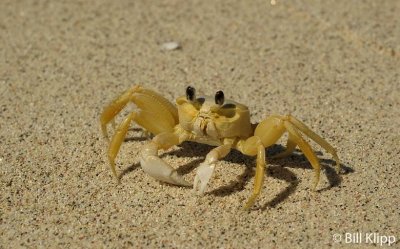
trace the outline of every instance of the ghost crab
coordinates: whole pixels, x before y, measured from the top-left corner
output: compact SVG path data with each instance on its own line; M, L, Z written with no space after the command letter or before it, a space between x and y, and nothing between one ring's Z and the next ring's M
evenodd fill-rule
M256 172L253 193L243 208L249 209L254 203L261 190L265 171L266 162L265 149L274 144L284 133L288 131L288 138L286 150L274 156L274 159L290 155L297 145L311 164L315 173L313 187L314 191L320 179L320 164L318 159L309 144L302 138L302 134L309 137L331 154L336 162L336 168L339 172L339 159L335 149L321 137L312 131L303 123L291 115L282 116L278 115L271 115L258 124L251 124L250 119L250 113L248 107L234 101L225 99L222 91L217 91L214 97L206 96L197 96L194 87L187 87L185 95L176 99L177 108L165 98L153 91L139 86L134 86L123 93L104 109L100 119L103 135L108 138L107 125L110 121L114 122L114 117L130 102L134 103L139 109L130 113L121 123L115 131L108 148L108 156L113 175L118 179L115 167L115 159L131 123L133 121L155 136L145 145L140 153L140 163L142 168L147 174L160 181L183 186L192 186L172 167L158 156L158 151L168 149L185 141L192 141L216 146L206 156L205 160L198 168L194 181L194 190L200 194L204 193L214 170L215 164L229 153L231 149L235 149L246 155L256 156Z

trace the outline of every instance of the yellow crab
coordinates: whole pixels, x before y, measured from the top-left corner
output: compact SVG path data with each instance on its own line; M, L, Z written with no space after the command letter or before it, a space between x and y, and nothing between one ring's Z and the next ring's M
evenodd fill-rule
M217 146L207 154L204 162L199 165L194 181L194 190L200 194L204 193L214 170L216 162L227 155L231 149L235 149L246 155L257 156L255 180L253 193L245 205L244 209L249 209L254 203L261 190L264 176L266 161L264 149L274 144L287 130L288 136L286 150L278 154L275 158L287 156L293 152L296 146L303 152L313 167L315 174L313 189L315 190L320 178L320 166L319 161L308 143L302 138L302 134L308 136L331 154L336 162L336 167L339 172L339 159L334 148L322 138L297 119L290 115L283 116L277 115L271 115L258 124L251 124L248 107L234 101L225 99L222 91L217 91L214 97L206 96L197 96L194 88L189 86L186 90L186 95L179 97L176 101L177 107L156 92L139 86L134 86L126 91L104 109L100 119L103 135L108 138L107 125L129 102L133 102L139 109L130 113L115 131L108 148L108 155L113 175L118 179L115 167L115 159L130 125L133 121L155 136L145 145L140 153L140 164L144 171L155 179L175 185L192 186L172 167L157 156L160 149L166 150L185 141L192 141Z

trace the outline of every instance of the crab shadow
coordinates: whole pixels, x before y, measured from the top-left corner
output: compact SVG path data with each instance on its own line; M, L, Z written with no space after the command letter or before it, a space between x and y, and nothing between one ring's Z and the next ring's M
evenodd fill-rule
M123 170L118 176L118 181L120 182L123 177L128 174L134 171L138 168L140 167L140 163L136 162L138 163L134 163L128 167Z
M279 159L269 159L274 155L283 151L285 147L278 145L274 145L266 149L266 155L268 162L268 166L265 173L269 176L286 182L289 185L279 193L271 200L264 204L259 209L263 210L275 207L293 194L298 186L300 181L290 168L300 168L313 170L306 157L298 150L288 157ZM219 196L226 196L244 190L249 181L255 176L255 157L247 156L242 154L238 151L232 150L223 160L234 164L245 165L244 171L228 184L208 192L208 194ZM207 153L216 147L192 142L185 142L178 146L179 149L160 154L161 158L168 156L183 157L199 157L198 159L192 160L188 163L178 167L177 172L183 176L191 172L203 162ZM341 170L341 174L337 174L336 170L334 169L335 161L330 159L324 159L320 158L320 162L322 171L326 176L329 183L327 187L317 190L317 192L322 192L330 189L333 187L339 186L342 180L341 175L355 172L352 168L343 164L340 165ZM119 180L126 175L140 167L140 163L134 163L120 173ZM125 141L143 141L149 139L145 137L134 137L125 139ZM314 153L318 156L323 155L318 150Z
M307 158L298 149L290 156L280 159L268 159L272 156L282 151L286 148L279 145L274 145L266 149L266 153L268 161L269 165L266 174L269 176L286 182L289 185L279 193L271 200L260 207L261 211L271 207L275 207L293 194L298 186L300 181L290 168L300 168L313 170ZM244 190L249 181L255 176L255 157L247 156L235 150L233 150L222 160L237 164L245 165L244 171L233 180L226 185L208 192L210 194L217 196L226 196ZM163 155L173 155L179 157L201 157L186 164L181 166L176 170L181 174L187 174L196 168L204 159L207 153L215 147L211 146L192 142L185 142L180 145L180 149L168 152ZM333 187L339 186L342 180L341 175L355 172L352 168L343 164L340 165L341 171L339 175L334 168L336 161L329 159L324 159L320 158L322 173L326 175L329 185L316 191L321 192L331 189ZM316 155L322 155L322 152L316 151Z
M327 179L330 185L317 191L321 192L340 185L342 181L341 175L344 175L355 172L352 168L340 162L339 172L340 174L337 173L335 169L336 163L334 160L330 159L318 158L321 166L321 172L326 175ZM299 150L295 150L290 156L284 158L276 159L272 159L269 161L273 164L278 164L282 167L295 168L300 168L313 170L313 169L310 163L303 153ZM285 147L278 145L273 145L267 149L267 153L266 154L268 158L283 151ZM315 151L316 156L320 156L324 154L319 151ZM329 156L329 152L325 154Z

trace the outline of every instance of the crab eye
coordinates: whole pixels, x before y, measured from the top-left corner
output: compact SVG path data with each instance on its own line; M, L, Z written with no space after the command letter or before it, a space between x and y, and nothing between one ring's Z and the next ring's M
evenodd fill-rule
M195 95L196 91L195 88L194 88L190 86L189 85L186 89L186 96L187 100L192 101L194 101L196 97L196 93Z
M221 91L217 91L215 95L215 102L216 104L221 105L224 103L224 93Z

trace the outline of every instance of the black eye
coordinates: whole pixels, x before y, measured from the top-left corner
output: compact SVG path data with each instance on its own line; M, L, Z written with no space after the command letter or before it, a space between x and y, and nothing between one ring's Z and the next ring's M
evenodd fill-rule
M215 103L219 105L222 105L224 102L224 93L222 91L218 91L217 93L216 91L215 99Z
M194 88L190 86L189 85L186 89L186 96L187 100L192 101L194 101L196 97L196 93L195 95L196 91L195 88Z

